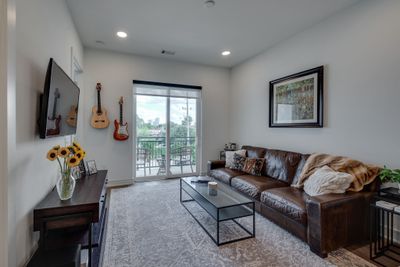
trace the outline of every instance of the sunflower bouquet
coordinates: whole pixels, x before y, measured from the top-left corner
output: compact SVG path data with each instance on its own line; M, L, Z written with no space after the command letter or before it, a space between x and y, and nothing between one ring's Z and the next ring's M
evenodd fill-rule
M72 145L63 147L59 145L53 147L48 151L47 155L47 159L51 161L57 161L59 165L60 169L61 176L57 183L57 190L61 199L66 200L72 197L75 185L75 180L71 173L72 168L78 166L84 157L85 157L86 153L82 148L78 142L72 142Z

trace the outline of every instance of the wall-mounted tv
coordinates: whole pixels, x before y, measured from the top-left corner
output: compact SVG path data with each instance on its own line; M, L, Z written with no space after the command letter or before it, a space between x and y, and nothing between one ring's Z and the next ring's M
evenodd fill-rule
M48 67L45 80L44 91L41 99L41 103L39 123L39 130L40 138L48 138L76 134L78 115L78 109L80 90L79 88L51 57Z

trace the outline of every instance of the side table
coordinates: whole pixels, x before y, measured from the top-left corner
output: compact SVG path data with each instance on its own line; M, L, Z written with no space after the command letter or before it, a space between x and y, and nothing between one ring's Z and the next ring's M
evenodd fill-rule
M381 200L400 206L400 193L398 188L391 188L393 187L380 190L377 196L376 195L370 205L370 243L369 247L371 260L381 265L384 265L377 260L381 257L386 257L392 260L400 263L400 246L394 242L395 240L394 234L395 230L394 225L395 220L400 221L400 212L379 206L375 203L380 200Z

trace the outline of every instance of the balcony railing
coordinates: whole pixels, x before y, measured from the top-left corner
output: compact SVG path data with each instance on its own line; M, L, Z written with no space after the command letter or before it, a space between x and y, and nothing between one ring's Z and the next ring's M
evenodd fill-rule
M166 162L165 163L166 155L166 137L137 137L137 149L136 153L137 163L137 169L146 168L165 168ZM196 137L170 137L170 166L190 166L196 164Z

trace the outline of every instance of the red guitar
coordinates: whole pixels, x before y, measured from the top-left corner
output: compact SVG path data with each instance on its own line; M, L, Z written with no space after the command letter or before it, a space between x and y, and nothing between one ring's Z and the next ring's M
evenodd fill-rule
M126 122L124 125L123 120L123 97L121 97L119 101L120 109L120 118L119 123L116 119L114 122L115 129L114 132L114 139L118 141L124 141L128 139L129 138L128 129L128 125Z
M57 104L58 99L60 98L60 94L58 90L58 88L57 87L54 93L54 101L53 105L52 116L50 117L48 117L47 126L47 131L46 135L49 136L55 136L60 134L60 129L61 115L56 116Z

